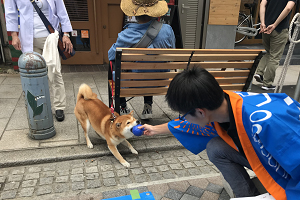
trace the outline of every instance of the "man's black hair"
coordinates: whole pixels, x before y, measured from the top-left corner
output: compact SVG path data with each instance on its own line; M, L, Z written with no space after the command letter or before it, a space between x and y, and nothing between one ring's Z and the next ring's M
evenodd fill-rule
M166 100L169 106L172 110L180 112L182 115L194 109L199 108L205 108L209 110L214 110L220 107L224 99L224 93L222 89L219 85L215 78L206 70L198 66L193 66L192 68L186 69L182 72L176 75L170 84L166 96ZM195 111L192 111L190 114L194 115Z

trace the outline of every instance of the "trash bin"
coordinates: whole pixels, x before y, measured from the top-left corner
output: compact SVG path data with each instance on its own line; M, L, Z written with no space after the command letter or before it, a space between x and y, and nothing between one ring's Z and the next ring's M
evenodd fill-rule
M26 52L19 57L18 63L22 86L25 101L25 105L27 113L27 117L29 126L29 132L28 136L33 139L41 140L42 139L47 139L53 137L56 133L53 123L53 117L51 107L50 97L47 72L46 63L43 57L39 53L33 52Z

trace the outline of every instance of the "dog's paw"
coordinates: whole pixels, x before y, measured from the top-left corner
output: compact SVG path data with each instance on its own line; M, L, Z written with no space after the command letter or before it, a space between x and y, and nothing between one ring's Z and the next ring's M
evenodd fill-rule
M138 153L135 149L131 149L131 152L134 154L138 154Z
M130 165L126 160L125 162L121 163L122 165L128 168L130 167Z
M88 148L92 148L91 149L93 148L93 144L91 143L89 143L87 144Z

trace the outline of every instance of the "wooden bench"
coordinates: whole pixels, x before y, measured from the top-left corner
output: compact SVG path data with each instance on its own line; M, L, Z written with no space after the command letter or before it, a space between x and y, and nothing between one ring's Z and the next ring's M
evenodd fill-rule
M108 75L109 105L114 101L115 111L119 113L120 109L120 97L150 96L165 95L168 89L168 86L172 79L180 70L185 69L192 52L194 51L191 61L190 66L197 64L201 67L207 69L216 79L224 90L239 91L247 91L252 81L253 76L260 60L264 53L264 50L260 49L162 49L140 48L117 48L116 53L115 65L114 100L111 98L112 92L112 74L111 69L109 66ZM142 70L148 69L169 69L171 72L141 72L135 73L130 70Z

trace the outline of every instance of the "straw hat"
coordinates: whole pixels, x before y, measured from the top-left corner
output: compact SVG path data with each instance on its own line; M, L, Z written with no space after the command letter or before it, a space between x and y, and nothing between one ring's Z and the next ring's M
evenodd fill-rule
M121 4L120 6L123 12L128 16L136 16L147 15L153 17L159 17L165 15L168 11L168 6L166 1L162 0L163 1L157 0L121 0Z

